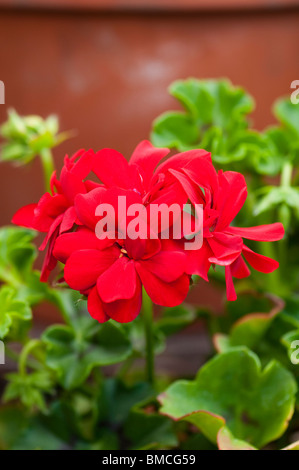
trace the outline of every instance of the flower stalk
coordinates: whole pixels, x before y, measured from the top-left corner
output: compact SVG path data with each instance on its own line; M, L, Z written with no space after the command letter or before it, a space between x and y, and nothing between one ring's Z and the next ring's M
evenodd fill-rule
M50 193L50 183L51 177L55 169L54 164L52 153L50 149L48 148L44 148L40 153L41 160L43 169L44 181L45 190Z

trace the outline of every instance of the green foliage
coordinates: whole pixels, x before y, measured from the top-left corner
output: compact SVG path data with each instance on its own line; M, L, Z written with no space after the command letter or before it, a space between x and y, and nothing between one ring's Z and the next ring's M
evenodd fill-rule
M47 347L47 355L46 362L47 366L58 374L59 381L64 388L69 390L74 388L85 382L92 370L97 366L104 366L118 363L124 361L132 352L131 345L125 333L120 325L111 322L101 325L97 323L90 317L80 317L77 321L76 328L64 325L50 326L44 333L42 338Z
M217 167L246 173L249 196L235 224L246 226L282 221L286 230L285 239L275 245L248 241L249 247L280 261L280 270L264 278L256 274L237 283L238 300L227 305L222 316L186 305L159 310L153 325L153 348L156 356L165 350L169 336L179 334L184 328L200 319L202 329L211 334L217 354L200 369L194 380L181 380L171 383L171 378L161 374L153 384L144 382L143 362L146 355L143 315L130 324L121 325L111 321L101 325L87 315L86 303L78 293L39 282L40 272L34 269L37 252L34 242L35 233L27 229L12 227L0 228L0 333L0 339L4 339L7 355L18 362L18 369L4 376L7 382L0 407L0 449L75 449L80 450L153 449L189 449L254 450L278 439L271 447L298 450L298 442L292 442L294 434L298 431L298 412L293 415L299 378L297 346L299 342L298 257L299 210L298 164L299 160L299 105L293 105L288 98L276 101L273 111L278 123L262 132L252 129L250 114L254 108L254 101L248 93L225 80L203 80L189 79L174 82L170 87L170 94L177 99L182 109L165 113L154 121L151 138L154 144L182 151L195 148L204 148L212 152L212 158ZM28 163L37 155L41 156L47 189L53 168L50 149L69 137L68 133L58 134L58 120L52 116L44 120L36 116L21 117L12 110L7 121L0 129L3 141L0 160L22 164ZM58 308L62 316L62 324L49 326L43 333L41 339L32 339L29 330L34 306L49 301ZM217 270L211 283L224 284L224 270ZM283 302L267 293L283 295ZM155 397L159 392L160 411Z
M197 148L203 148L212 152L214 162L220 166L229 165L229 169L235 169L259 175L266 175L275 176L281 171L286 161L297 163L299 156L299 115L298 106L291 103L289 98L277 101L274 108L274 113L280 122L280 126L275 126L260 132L250 128L251 123L248 116L254 110L254 102L252 97L241 88L235 87L227 80L199 80L191 78L174 82L169 88L170 93L183 107L185 111L166 111L154 121L151 136L154 146L174 148L181 151ZM273 195L273 199L281 197Z
M254 110L254 100L243 89L234 87L227 81L223 80L219 81L188 79L174 82L169 89L170 94L176 98L184 108L184 112L179 111L167 112L163 114L154 121L151 137L153 144L159 147L175 148L181 151L197 148L204 148L212 152L213 161L221 165L234 164L240 162L248 169L260 174L275 175L280 171L283 161L283 156L277 152L277 136L270 132L260 133L249 128L250 121L247 116Z
M30 321L32 317L31 309L27 302L18 299L16 293L14 289L8 286L3 286L0 290L0 339L4 339L8 334L12 328L16 331L25 326L24 323ZM21 322L24 325L20 325Z
M172 384L160 398L162 405L161 412L177 420L181 419L186 420L197 426L211 441L216 442L219 430L225 425L237 439L243 440L257 447L261 447L281 436L285 430L294 410L295 394L297 389L296 384L291 374L278 363L272 360L263 371L257 356L244 347L233 348L217 356L203 366L194 381L178 381Z
M32 242L34 241L35 235L33 231L28 229L12 227L2 227L0 230L0 279L5 282L10 282L17 286L21 283L25 276L31 273L33 263L36 257L36 249Z
M250 349L254 349L258 345L269 329L272 323L275 318L283 308L283 303L276 299L276 305L267 313L252 313L244 315L233 324L231 328L228 336L222 334L218 335L215 335L214 340L215 345L218 352L222 352L231 347L238 346L246 346Z
M162 449L174 447L178 445L178 440L174 430L174 427L172 421L166 417L159 414L154 410L152 409L150 404L146 407L134 407L131 412L124 428L125 435L133 445L133 449Z
M54 383L52 375L48 370L40 370L27 375L25 375L14 373L8 374L7 377L9 383L5 390L3 397L3 401L5 402L19 399L22 404L27 408L34 410L35 409L42 411L46 411L47 407L45 401L44 394L49 394L53 393L53 387Z
M174 147L180 150L185 150L195 148L209 148L207 144L211 143L216 151L215 158L221 157L219 150L227 145L226 134L232 132L236 135L240 131L246 129L248 125L246 117L253 109L254 105L253 100L240 88L235 88L227 81L201 81L194 79L174 82L169 89L171 95L178 99L185 109L185 113L177 112L169 112L164 114L154 122L152 137L154 145L164 147Z

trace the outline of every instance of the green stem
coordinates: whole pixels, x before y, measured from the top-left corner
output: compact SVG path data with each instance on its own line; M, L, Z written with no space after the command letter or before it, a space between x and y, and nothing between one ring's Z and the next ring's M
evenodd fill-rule
M287 234L289 229L291 218L291 211L287 204L281 204L278 210L278 216L279 220L284 226L285 230L285 234L283 239L278 242L278 248L280 265L280 269L281 273L285 273L282 279L287 279L288 275L287 266L287 257L288 243ZM283 188L289 188L292 183L293 170L293 166L290 161L286 161L283 166L281 174L280 185Z
M292 177L293 167L291 163L292 162L286 161L283 166L281 175L280 186L287 187L291 186Z
M26 375L26 371L27 361L29 355L32 351L34 349L39 346L40 346L41 342L41 340L37 339L32 339L25 345L21 352L19 359L19 371L22 376Z
M130 369L134 362L137 356L133 353L120 367L117 372L117 376L119 379L123 379L126 375Z
M143 315L145 331L146 347L146 369L147 379L150 384L154 384L154 351L153 328L153 305L151 300L143 288Z
M46 191L50 192L50 181L52 174L55 170L53 158L51 150L47 148L44 148L40 153L44 176L44 182Z

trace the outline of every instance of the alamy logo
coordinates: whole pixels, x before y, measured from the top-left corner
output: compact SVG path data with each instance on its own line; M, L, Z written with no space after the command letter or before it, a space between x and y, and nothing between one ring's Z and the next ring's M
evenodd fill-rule
M294 80L291 84L291 89L296 89L294 90L296 91L292 92L291 96L290 100L291 99L292 104L299 104L299 80Z
M3 364L5 364L5 347L3 341L0 341L0 365Z
M293 340L291 344L291 349L295 349L294 350L291 355L290 359L291 359L292 364L296 365L299 364L299 357L298 359L299 353L299 340Z
M5 87L4 82L0 80L0 104L5 104Z

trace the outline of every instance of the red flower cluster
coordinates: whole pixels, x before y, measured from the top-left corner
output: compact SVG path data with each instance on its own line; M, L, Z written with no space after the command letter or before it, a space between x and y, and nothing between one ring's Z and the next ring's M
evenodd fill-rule
M38 203L23 207L14 216L13 223L47 233L40 250L48 248L40 280L46 281L58 260L65 264L64 277L69 286L87 296L89 314L102 323L111 318L119 322L131 322L139 313L142 301L142 284L154 303L165 306L179 305L188 294L190 275L197 274L208 281L208 271L211 265L225 265L228 300L234 300L236 296L231 277L242 278L251 274L245 260L254 268L269 273L278 267L278 262L252 252L243 242L243 237L253 240L274 241L282 238L284 231L281 224L247 228L237 228L230 225L244 203L247 193L244 177L240 173L216 171L213 167L210 154L203 150L195 150L178 154L160 163L170 150L154 148L147 140L138 145L129 162L119 153L111 149L104 149L98 152L80 150L71 158L67 157L59 179L53 174L51 182L51 193L44 194ZM119 231L124 222L123 214L118 212L117 201L120 196L125 196L128 205L141 204L148 212L152 204L180 204L182 217L185 204L189 201L193 204L203 204L203 244L200 249L185 251L184 238L165 240L159 235L165 227L160 226L154 237L132 239L119 236ZM97 223L96 208L102 204L114 205L116 213L116 231L108 238L99 239L95 233ZM91 175L97 178L98 182L91 181ZM125 224L130 223L130 218L125 218Z

